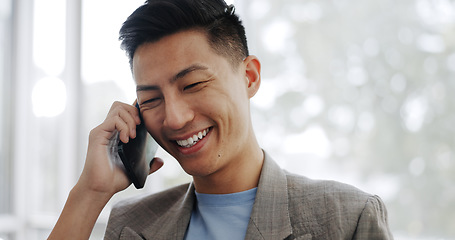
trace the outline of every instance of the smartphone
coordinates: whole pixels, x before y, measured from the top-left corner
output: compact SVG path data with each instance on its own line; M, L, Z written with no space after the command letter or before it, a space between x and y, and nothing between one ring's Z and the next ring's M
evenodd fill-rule
M154 157L158 147L157 143L147 131L143 120L140 115L141 122L136 128L136 138L130 139L128 143L124 143L121 141L119 141L117 150L120 158L125 168L127 176L137 189L143 188L150 169L150 164ZM136 107L139 111L139 107L136 103Z

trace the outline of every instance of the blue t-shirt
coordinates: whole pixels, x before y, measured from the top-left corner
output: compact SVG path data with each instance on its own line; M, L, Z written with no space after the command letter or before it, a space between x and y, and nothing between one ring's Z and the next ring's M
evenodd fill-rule
M186 240L199 239L217 239L215 240L226 239L232 240L239 239L244 239L249 221L256 194L257 188L255 188L241 192L229 194L206 194L196 193L197 203L193 209L189 225L185 237Z

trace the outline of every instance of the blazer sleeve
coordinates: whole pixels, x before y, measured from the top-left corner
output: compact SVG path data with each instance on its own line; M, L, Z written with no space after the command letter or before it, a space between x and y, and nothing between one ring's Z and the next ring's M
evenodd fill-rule
M378 196L372 196L368 198L365 206L359 218L356 230L353 239L358 240L363 239L376 240L394 239L389 229L387 211L385 205L382 201Z

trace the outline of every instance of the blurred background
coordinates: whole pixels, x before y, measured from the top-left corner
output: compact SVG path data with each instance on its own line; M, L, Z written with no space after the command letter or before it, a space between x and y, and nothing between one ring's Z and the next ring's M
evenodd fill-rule
M261 145L284 169L313 178L337 180L354 185L365 191L381 196L388 207L390 226L396 239L455 239L455 89L455 0L236 0L232 0L245 24L251 52L262 60L262 86L251 102L254 126ZM89 131L103 121L113 101L117 100L132 103L135 98L135 89L126 56L119 48L118 31L125 18L144 0L0 0L0 240L45 239L55 223L70 190L77 180L84 163ZM165 166L149 178L145 188L139 191L131 187L114 197L98 219L91 239L102 239L111 205L126 197L154 192L191 180L171 157L161 150L157 154L165 160Z

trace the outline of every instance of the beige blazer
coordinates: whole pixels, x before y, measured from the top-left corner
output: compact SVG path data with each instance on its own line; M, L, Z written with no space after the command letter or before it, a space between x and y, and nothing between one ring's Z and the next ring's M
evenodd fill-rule
M249 222L245 239L348 239L393 239L388 226L386 208L379 197L365 193L351 186L333 181L327 181L313 180L283 171L265 152L265 159L258 187L256 198ZM188 225L195 200L194 188L193 184L189 183L155 194L140 198L132 199L121 202L114 207L111 213L105 235L105 239L183 239Z

